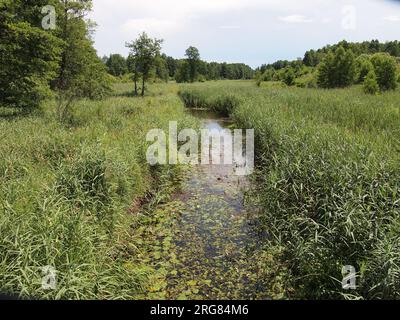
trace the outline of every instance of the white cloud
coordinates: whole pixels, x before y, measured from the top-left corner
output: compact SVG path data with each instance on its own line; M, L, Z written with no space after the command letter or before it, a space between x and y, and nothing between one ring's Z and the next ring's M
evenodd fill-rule
M313 20L303 15L299 15L295 14L297 15L291 15L283 17L279 17L278 19L282 22L289 23L309 23L313 21Z
M161 37L166 35L177 30L179 26L177 22L173 20L169 20L153 18L147 18L149 19L143 18L145 19L131 19L127 21L121 25L121 31L125 33L125 34L136 35L144 31L145 31L153 36Z
M221 29L230 30L235 30L240 29L240 26L232 25L227 25L226 26L222 26L218 27Z
M387 16L383 18L383 20L391 22L400 22L400 16L392 15L391 16Z
M146 31L150 36L165 39L163 50L169 55L180 57L189 45L197 45L205 59L243 61L255 65L265 62L272 62L280 58L289 59L300 56L310 48L317 48L330 43L336 43L340 38L352 41L360 41L373 39L390 40L398 38L398 30L392 26L400 24L400 4L393 1L361 0L202 0L93 0L94 11L89 17L98 23L98 31L95 36L95 43L100 55L118 52L126 54L125 42L135 38L139 32ZM358 26L356 32L348 32L339 26L344 17L342 11L343 5L352 4L357 8ZM270 43L277 43L281 45L271 47ZM315 27L310 34L310 26ZM294 33L299 36L294 39ZM259 39L265 39L260 43Z

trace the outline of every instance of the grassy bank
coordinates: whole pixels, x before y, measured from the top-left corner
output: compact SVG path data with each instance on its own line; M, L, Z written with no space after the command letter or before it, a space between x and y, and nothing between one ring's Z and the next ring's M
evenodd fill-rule
M147 289L148 281L154 270L138 257L145 254L139 229L152 221L147 218L145 213L137 213L142 203L152 202L163 202L174 187L179 176L179 168L169 167L150 168L145 158L147 146L145 137L148 130L155 128L167 129L169 120L177 120L182 127L191 127L193 119L185 115L183 106L176 94L175 85L153 85L146 99L130 97L131 84L117 85L115 95L105 100L96 102L85 100L77 102L65 124L60 124L56 119L54 102L50 101L34 114L0 118L1 141L0 146L0 273L0 291L41 298L108 299L140 297ZM41 285L42 276L41 267L52 266L57 270L57 290L42 290Z
M265 266L271 265L271 258L280 266L279 280L285 289L286 297L303 298L396 298L400 292L400 243L398 235L400 226L400 110L399 104L400 92L391 92L378 96L366 96L359 87L337 90L302 89L296 88L257 88L254 84L243 82L212 83L181 86L180 95L187 106L210 106L215 101L233 99L240 102L231 110L229 106L223 111L230 114L242 128L255 128L258 165L253 200L258 202L263 209L260 220L265 242ZM353 265L358 272L357 291L343 291L341 268L346 265ZM272 278L271 269L265 267L265 279Z

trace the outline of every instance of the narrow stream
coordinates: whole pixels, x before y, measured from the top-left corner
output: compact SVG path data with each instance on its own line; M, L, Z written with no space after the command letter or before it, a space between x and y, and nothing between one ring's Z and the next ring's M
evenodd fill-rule
M252 217L255 209L249 205L245 205L245 191L248 186L248 181L246 177L240 177L234 174L234 165L203 165L193 167L189 170L182 187L182 192L175 197L173 206L180 214L174 225L175 235L173 241L175 247L174 262L174 273L168 277L167 296L172 299L254 299L261 298L262 291L259 285L257 266L253 259L258 245L256 233L251 226ZM204 128L222 130L233 124L227 119L222 119L214 113L205 111L191 111L196 117L201 118Z

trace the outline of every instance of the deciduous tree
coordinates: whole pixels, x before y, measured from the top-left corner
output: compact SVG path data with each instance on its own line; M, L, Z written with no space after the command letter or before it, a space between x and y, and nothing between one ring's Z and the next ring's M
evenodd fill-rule
M149 79L152 68L154 68L158 57L160 56L161 46L163 40L159 39L150 39L144 31L138 38L130 43L125 44L131 51L131 59L134 66L134 77L137 81L140 73L142 80L142 90L141 95L144 96L145 92L145 82Z

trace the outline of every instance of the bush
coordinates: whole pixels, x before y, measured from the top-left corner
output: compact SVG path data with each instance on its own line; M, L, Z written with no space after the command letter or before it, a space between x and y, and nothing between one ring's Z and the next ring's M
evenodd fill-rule
M223 116L230 116L232 113L235 107L239 105L240 101L239 97L231 93L223 94L216 94L212 91L201 91L193 89L189 89L185 88L180 90L178 94L187 108L201 108L211 110L216 112Z
M363 84L363 88L365 93L370 94L377 94L379 91L379 87L375 73L372 69L365 78Z
M361 55L356 59L357 71L357 83L363 83L369 72L374 70L374 68L368 55Z
M375 72L377 79L377 81L381 91L394 90L397 86L396 78L396 74L397 68L395 59L389 55L385 53L377 53L372 56L371 61L374 67Z
M336 49L335 53L330 52L326 55L325 59L321 62L318 68L318 85L323 88L329 88L346 87L354 83L356 72L355 58L353 52L350 50L346 50L341 46Z

